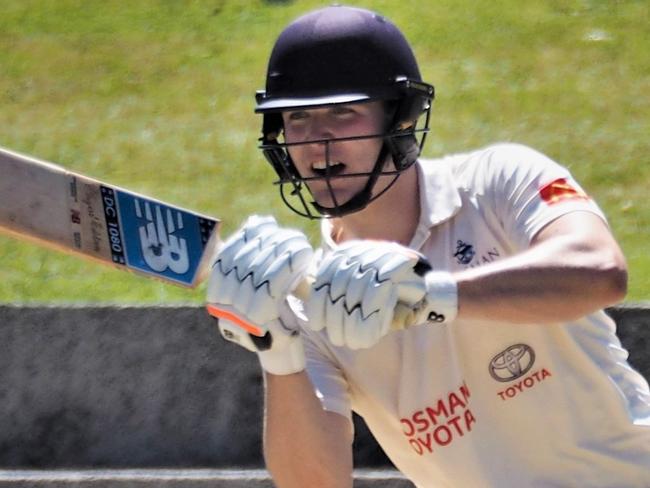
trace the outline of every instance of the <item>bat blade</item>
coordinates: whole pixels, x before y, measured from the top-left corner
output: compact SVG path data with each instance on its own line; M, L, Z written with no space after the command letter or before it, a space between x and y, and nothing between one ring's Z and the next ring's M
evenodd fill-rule
M218 219L199 214L71 172L60 166L0 148L0 232L56 249L153 278L192 288L205 279L218 243L220 223Z

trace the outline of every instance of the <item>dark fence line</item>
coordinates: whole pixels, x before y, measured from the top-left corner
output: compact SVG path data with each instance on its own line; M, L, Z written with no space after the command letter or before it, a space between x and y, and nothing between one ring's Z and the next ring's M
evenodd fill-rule
M185 468L262 467L261 442L262 391L260 371L255 357L222 340L202 307L37 307L5 305L0 310L0 469L181 467ZM623 345L630 351L630 361L646 378L650 377L650 309L642 306L625 306L607 310L616 321ZM355 463L361 467L385 467L391 465L360 420L356 418Z

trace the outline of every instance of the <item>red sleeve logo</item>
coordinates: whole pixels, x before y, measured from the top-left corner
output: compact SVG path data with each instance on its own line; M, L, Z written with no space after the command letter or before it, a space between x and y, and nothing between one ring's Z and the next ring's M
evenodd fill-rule
M589 199L588 195L578 188L576 188L569 183L566 178L561 178L551 182L540 189L539 193L543 201L550 205L567 200L574 200L578 199L587 200Z

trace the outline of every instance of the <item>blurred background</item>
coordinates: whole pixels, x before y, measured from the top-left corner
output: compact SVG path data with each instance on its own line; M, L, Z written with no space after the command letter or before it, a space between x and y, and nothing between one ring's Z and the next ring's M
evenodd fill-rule
M265 0L133 0L2 0L0 20L0 146L64 165L69 169L225 220L222 235L227 236L251 213L272 213L284 224L304 229L317 245L317 224L294 216L282 203L272 182L274 175L257 148L261 120L253 113L255 90L263 87L267 57L281 28L298 15L328 2ZM566 166L604 210L630 264L629 303L650 300L650 137L650 4L645 0L494 0L486 3L467 0L404 0L400 2L360 0L353 3L389 16L402 30L414 48L424 79L437 87L425 157L473 149L498 141L515 141L532 146ZM203 301L204 287L190 291L136 277L0 236L0 302L35 303L199 304Z

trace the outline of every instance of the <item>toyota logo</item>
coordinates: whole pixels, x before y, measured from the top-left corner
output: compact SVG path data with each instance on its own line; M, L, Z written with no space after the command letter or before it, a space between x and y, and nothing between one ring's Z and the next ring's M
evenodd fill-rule
M516 379L527 373L533 365L535 360L535 354L532 348L524 344L515 344L495 356L491 361L489 367L490 374L496 381L503 382L508 382Z

